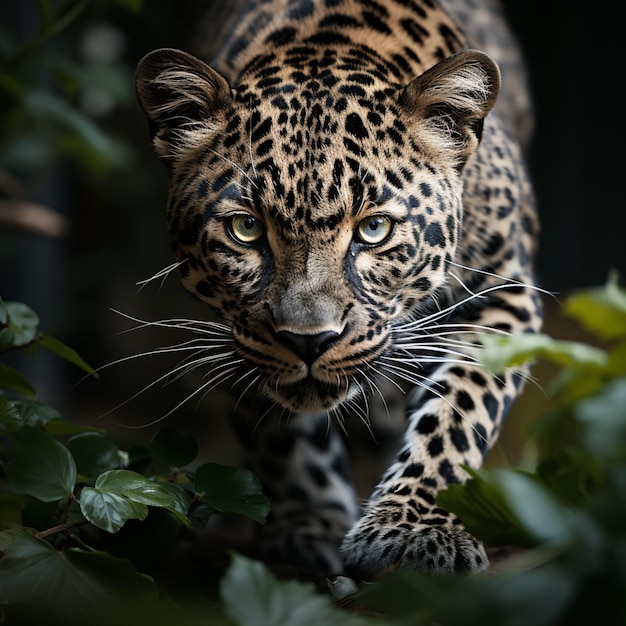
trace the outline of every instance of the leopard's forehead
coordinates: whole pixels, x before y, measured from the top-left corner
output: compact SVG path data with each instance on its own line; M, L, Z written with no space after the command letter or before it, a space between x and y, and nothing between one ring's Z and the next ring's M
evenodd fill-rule
M441 176L420 150L407 126L410 122L398 102L398 89L386 86L376 77L366 72L342 68L316 70L315 65L286 74L283 68L270 64L259 78L240 84L236 92L237 113L227 128L221 143L226 150L236 148L241 168L237 185L245 190L244 196L256 207L264 207L272 221L293 230L314 231L316 226L333 228L348 214L356 215L369 206L385 206L388 210L405 213L423 204L424 199L432 195L432 201L440 206L446 203L441 192L450 192L448 179Z

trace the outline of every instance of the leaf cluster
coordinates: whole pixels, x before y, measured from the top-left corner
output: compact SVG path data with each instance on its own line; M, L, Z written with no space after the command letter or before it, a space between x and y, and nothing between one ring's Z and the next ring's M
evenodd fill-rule
M393 623L437 624L586 624L598 621L610 624L626 624L626 608L622 598L626 583L626 292L613 274L604 287L582 290L569 297L562 308L596 338L594 345L554 339L546 335L486 338L482 354L483 361L495 374L537 358L549 359L561 367L548 389L550 408L530 425L527 457L536 459L532 467L473 471L467 468L470 478L464 485L453 485L439 494L438 504L458 515L468 530L491 546L513 547L515 555L496 566L488 576L460 577L444 580L404 572L384 581L366 597L366 603L387 609L398 618Z
M68 423L56 410L39 402L30 383L20 372L4 364L0 368L0 601L8 623L46 611L46 623L101 623L128 623L129 612L138 611L142 616L156 614L158 621L182 610L167 599L156 580L135 568L137 563L146 564L145 554L153 555L153 560L167 560L181 534L194 527L203 527L214 513L246 516L262 524L268 512L268 502L254 476L246 470L206 462L190 470L198 454L198 445L190 434L164 428L146 445L124 452L100 429ZM0 354L16 350L49 349L91 374L96 374L75 352L49 334L40 331L37 314L24 304L0 301ZM124 545L111 540L125 530ZM113 554L125 550L124 559ZM116 609L111 608L110 598L115 598Z

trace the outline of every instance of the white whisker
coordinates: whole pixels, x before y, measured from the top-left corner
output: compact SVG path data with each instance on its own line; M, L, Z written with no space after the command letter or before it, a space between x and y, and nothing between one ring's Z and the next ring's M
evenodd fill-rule
M140 292L146 285L155 280L161 279L161 283L159 287L161 288L167 278L171 272L176 270L183 264L188 261L185 258L184 260L174 263L162 269L152 276L148 278L141 281L135 282L138 287Z
M556 294L547 290L543 289L532 283L525 282L514 278L508 277L491 272L452 261L450 261L449 264L461 269L467 271L497 279L505 282L506 284L502 287L515 286L525 287L536 291L544 295L555 297ZM454 278L458 278L452 274L451 274Z
M232 338L232 331L230 327L221 323L209 320L190 320L182 318L175 318L162 320L150 321L142 320L130 315L115 309L111 309L111 311L131 321L136 322L138 326L121 331L119 334L143 329L148 327L167 328L172 328L180 330L189 331L199 334L204 334L220 336L226 338Z

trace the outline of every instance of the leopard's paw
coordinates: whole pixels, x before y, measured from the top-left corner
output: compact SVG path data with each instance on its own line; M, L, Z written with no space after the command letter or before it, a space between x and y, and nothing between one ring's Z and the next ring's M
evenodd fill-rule
M346 573L354 577L366 580L370 580L397 568L403 568L438 574L450 574L463 571L478 572L489 568L489 562L483 545L471 535L459 524L450 523L435 525L424 523L394 525L387 522L383 523L377 522L373 515L361 519L348 533L341 546L341 553Z

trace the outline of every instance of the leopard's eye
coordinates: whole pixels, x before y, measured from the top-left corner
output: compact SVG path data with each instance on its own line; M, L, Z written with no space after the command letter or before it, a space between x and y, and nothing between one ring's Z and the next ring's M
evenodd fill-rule
M246 214L240 214L232 217L229 224L231 235L238 241L245 244L249 244L258 240L264 234L264 225L256 218Z
M357 226L355 234L357 240L364 244L371 245L379 244L386 240L392 232L393 226L393 222L389 217L382 215L376 215L362 220Z

